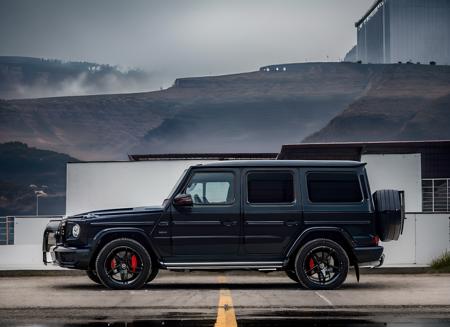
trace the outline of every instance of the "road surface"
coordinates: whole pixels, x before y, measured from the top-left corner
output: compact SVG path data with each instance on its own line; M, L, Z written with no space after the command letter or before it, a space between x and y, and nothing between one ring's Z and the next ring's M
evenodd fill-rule
M62 326L66 323L79 323L96 321L100 327L104 323L142 321L176 323L183 321L184 326L192 325L241 326L257 326L278 322L274 325L283 325L283 322L301 319L306 326L305 319L321 327L319 318L327 322L351 319L353 326L359 322L366 325L369 320L374 326L403 324L407 318L411 325L428 326L423 318L430 319L434 326L450 326L450 274L431 274L401 275L377 274L363 275L359 284L351 274L341 289L332 291L314 291L304 290L281 273L174 273L162 272L158 278L139 291L110 291L82 276L24 277L0 277L0 326L19 326L38 323L44 326ZM137 326L129 322L127 326Z

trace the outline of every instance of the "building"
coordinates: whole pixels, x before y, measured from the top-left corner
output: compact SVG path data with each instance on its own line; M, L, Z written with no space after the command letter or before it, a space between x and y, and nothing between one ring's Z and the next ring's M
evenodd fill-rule
M450 141L420 141L418 142L385 142L298 144L283 145L279 153L262 153L255 154L235 153L209 154L205 153L193 154L155 154L129 155L129 161L113 162L88 162L68 163L67 168L67 191L66 214L70 215L98 209L157 205L161 204L184 170L190 166L220 160L248 160L263 159L282 160L293 159L306 160L310 159L327 160L355 160L367 163L368 176L372 190L391 188L405 191L407 218L404 228L404 233L398 242L385 242L386 266L420 266L429 264L433 258L450 249ZM41 249L42 233L46 224L52 217L0 217L0 234L9 233L5 241L8 245L0 246L1 269L21 269L25 268L41 269Z
M433 62L444 65L450 65L450 1L446 0L376 0L366 13L355 24L357 31L356 59L364 63L396 63L400 62L427 63Z

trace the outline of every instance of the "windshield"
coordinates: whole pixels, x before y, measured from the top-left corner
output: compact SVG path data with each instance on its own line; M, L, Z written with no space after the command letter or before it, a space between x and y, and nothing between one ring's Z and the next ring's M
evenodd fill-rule
M167 201L167 200L171 198L178 187L178 186L184 178L188 170L189 169L185 169L174 185L168 196L163 202L163 208L166 205Z

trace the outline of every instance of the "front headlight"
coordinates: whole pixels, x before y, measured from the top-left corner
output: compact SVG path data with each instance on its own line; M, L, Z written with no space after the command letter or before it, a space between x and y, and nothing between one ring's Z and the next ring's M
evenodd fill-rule
M75 224L72 228L72 229L71 233L74 238L78 238L79 234L80 234L80 230L81 230L79 225L77 224Z

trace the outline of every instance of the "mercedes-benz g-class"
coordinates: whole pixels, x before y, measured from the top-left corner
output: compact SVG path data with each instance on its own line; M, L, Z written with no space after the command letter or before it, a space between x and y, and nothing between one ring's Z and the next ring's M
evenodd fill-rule
M345 281L350 266L354 266L359 279L358 266L375 266L383 264L383 249L379 243L398 239L403 227L404 213L404 192L391 190L378 191L371 195L364 163L349 161L298 161L280 160L256 161L227 161L193 166L185 171L162 206L101 210L71 216L48 224L44 234L43 251L44 263L48 263L49 251L53 262L63 267L85 270L92 280L113 289L136 289L153 280L160 269L183 271L188 270L219 270L240 269L264 271L283 270L293 280L308 289L335 289Z

